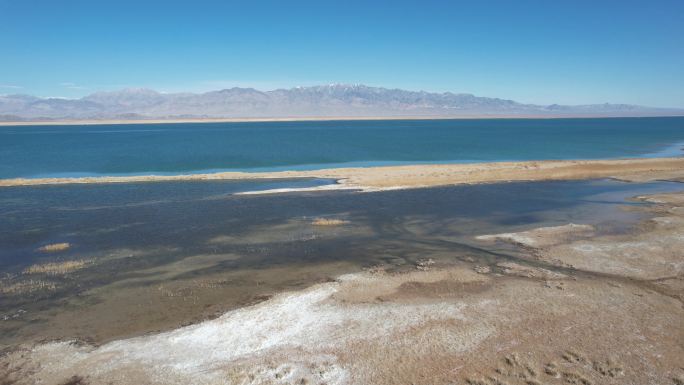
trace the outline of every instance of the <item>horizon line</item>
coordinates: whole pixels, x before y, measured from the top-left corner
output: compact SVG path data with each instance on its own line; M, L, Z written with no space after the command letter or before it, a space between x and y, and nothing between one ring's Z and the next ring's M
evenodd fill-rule
M680 115L657 115L649 114L629 116L607 115L509 115L483 115L461 116L363 116L323 116L301 117L267 117L245 118L172 118L166 119L160 118L138 119L98 119L42 120L0 121L0 127L15 126L42 126L93 125L116 125L133 124L137 125L148 124L181 124L196 123L201 124L224 123L246 123L311 122L358 121L379 121L386 120L395 121L408 120L412 121L429 120L545 120L582 119L637 119L660 118L684 118L684 109Z

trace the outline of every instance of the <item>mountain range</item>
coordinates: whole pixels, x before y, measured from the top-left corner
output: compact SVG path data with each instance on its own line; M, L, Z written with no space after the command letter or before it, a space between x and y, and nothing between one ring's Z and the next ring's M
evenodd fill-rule
M526 104L506 99L475 96L471 94L445 92L437 93L355 85L334 84L330 85L261 91L251 88L233 88L201 93L161 93L150 89L130 88L117 91L97 92L79 99L43 98L27 95L0 95L0 120L11 121L141 119L259 118L365 117L462 117L489 116L496 117L617 116L671 116L684 115L684 109L656 108L625 104L553 105Z

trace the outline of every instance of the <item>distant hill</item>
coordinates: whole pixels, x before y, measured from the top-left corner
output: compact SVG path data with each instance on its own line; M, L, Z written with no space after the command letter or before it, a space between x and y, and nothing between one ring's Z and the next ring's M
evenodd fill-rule
M109 92L98 92L79 99L42 98L26 95L10 95L0 96L0 120L32 121L36 120L161 119L194 118L280 118L333 117L433 117L504 116L516 117L587 116L667 116L684 115L684 109L665 109L622 104L566 105L544 105L524 104L511 100L475 96L471 94L435 93L354 85L330 85L261 91L250 88L233 88L203 93L161 93L148 89L127 89Z

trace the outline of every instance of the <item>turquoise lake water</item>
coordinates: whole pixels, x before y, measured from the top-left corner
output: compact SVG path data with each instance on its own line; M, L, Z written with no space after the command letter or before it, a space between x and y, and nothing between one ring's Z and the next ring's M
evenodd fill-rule
M418 163L483 162L488 161L560 159L588 159L655 156L680 156L684 142L684 117L668 118L554 119L430 120L291 122L207 123L76 126L0 126L0 178L68 176L157 174L178 174L233 170L263 171L285 169L310 169L349 166L364 166Z

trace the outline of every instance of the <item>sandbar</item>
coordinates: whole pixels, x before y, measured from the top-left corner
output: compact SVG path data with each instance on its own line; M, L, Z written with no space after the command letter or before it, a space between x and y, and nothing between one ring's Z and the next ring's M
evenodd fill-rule
M434 164L372 167L339 168L299 171L255 172L223 172L200 174L170 175L109 176L50 178L28 178L0 179L0 187L92 183L133 183L148 182L277 179L300 178L328 178L338 180L337 188L344 189L352 188L367 191L443 186L461 184L488 183L511 181L574 180L602 178L611 178L628 181L677 180L684 178L684 158L645 158L602 160L554 160L460 164ZM335 189L326 186L326 190Z

